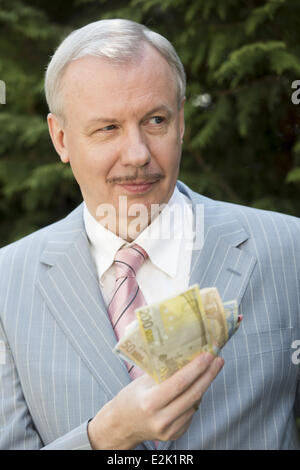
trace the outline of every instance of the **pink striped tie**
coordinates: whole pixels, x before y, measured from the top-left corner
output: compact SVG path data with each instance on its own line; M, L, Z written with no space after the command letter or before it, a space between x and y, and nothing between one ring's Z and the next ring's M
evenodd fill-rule
M137 318L134 313L136 308L140 307L146 304L144 297L139 287L136 279L136 275L139 269L148 256L144 249L135 243L132 247L121 248L116 254L114 262L116 274L116 281L114 290L110 301L108 305L108 311L115 334L118 339L122 337L127 325ZM126 364L132 380L145 373L138 368L130 364Z

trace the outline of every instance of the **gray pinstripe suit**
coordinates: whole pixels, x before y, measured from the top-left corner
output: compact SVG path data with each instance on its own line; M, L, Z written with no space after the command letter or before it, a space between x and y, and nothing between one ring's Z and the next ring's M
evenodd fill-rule
M66 218L0 250L0 339L6 346L6 363L0 366L0 449L90 449L86 429L88 420L130 380L124 364L110 351L116 341L104 305L84 228L81 205ZM300 396L299 367L292 362L292 341L300 338L300 220L289 216L213 201L195 193L178 181L179 190L186 194L194 204L205 204L205 243L203 249L193 251L190 285L198 281L201 287L217 286L224 301L237 297L244 319L239 330L222 351L225 362L224 368L207 391L188 431L178 441L161 443L160 449L300 449L295 424L295 414L300 415ZM139 448L152 449L154 444L145 441Z

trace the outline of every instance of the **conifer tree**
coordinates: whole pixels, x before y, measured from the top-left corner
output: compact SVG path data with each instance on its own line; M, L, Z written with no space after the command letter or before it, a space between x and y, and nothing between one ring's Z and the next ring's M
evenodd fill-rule
M292 103L292 83L300 78L300 4L298 0L69 0L63 2L56 0L0 0L0 79L6 82L6 105L0 105L0 211L1 221L0 244L4 245L64 216L81 201L81 194L69 167L61 163L52 146L46 124L47 108L43 91L44 70L55 48L69 31L98 19L121 17L136 20L165 35L175 46L184 64L187 75L186 130L184 141L180 178L194 189L210 197L300 216L300 105Z

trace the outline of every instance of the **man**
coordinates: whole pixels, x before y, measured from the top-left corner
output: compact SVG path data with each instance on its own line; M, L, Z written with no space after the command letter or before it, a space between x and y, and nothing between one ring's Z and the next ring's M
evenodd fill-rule
M5 347L6 359L1 366L1 448L56 449L299 449L295 422L300 402L299 367L292 359L293 341L299 338L299 279L300 221L295 218L210 200L195 193L177 179L184 131L185 78L181 63L169 42L143 26L126 20L106 20L93 23L72 33L58 48L47 69L46 94L50 111L48 122L51 139L63 163L69 162L85 201L66 218L2 249L0 253L1 281L0 285L1 341ZM202 287L217 286L223 300L237 299L244 318L240 328L223 349L221 359L201 354L163 383L157 385L147 374L141 375L113 354L112 350L121 334L117 329L137 301L148 303L165 298L197 282ZM176 206L188 215L184 220L170 219L171 229L179 236L157 237L159 223L165 221L167 210ZM119 293L130 280L135 294L120 301ZM128 228L135 219L137 205L145 210L138 227ZM138 272L127 260L124 253L140 261ZM197 244L197 233L204 229L204 246ZM204 221L199 220L198 206L204 206ZM121 305L127 306L114 318L114 310ZM191 234L195 234L192 249L187 242ZM128 271L123 277L117 273L120 266ZM115 209L108 218L105 214L109 208ZM127 210L120 209L125 198Z

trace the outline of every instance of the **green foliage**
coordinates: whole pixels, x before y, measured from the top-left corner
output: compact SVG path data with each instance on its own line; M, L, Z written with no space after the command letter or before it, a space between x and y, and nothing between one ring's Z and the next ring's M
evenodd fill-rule
M229 99L227 96L222 96L218 101L215 106L212 110L208 110L203 114L203 118L205 118L204 124L202 128L193 138L191 142L191 147L195 149L200 148L198 149L205 148L212 142L214 138L221 130L223 126L225 126L230 114L231 109Z
M300 167L297 167L290 171L287 176L286 181L290 183L291 182L300 182Z
M272 21L278 9L286 3L285 0L274 0L265 3L264 5L252 9L245 23L245 30L246 34L250 36L253 35L259 26L262 26L265 22Z
M51 142L46 124L47 108L43 92L44 70L57 45L71 30L98 19L117 17L126 18L141 22L170 39L175 46L184 64L187 76L186 129L184 140L180 178L196 190L210 197L288 213L300 216L300 107L291 102L292 82L300 78L300 4L298 0L79 0L0 0L0 79L5 81L7 90L6 105L0 105L0 211L1 221L0 244L4 245L62 217L80 202L81 194L68 166L61 164Z

